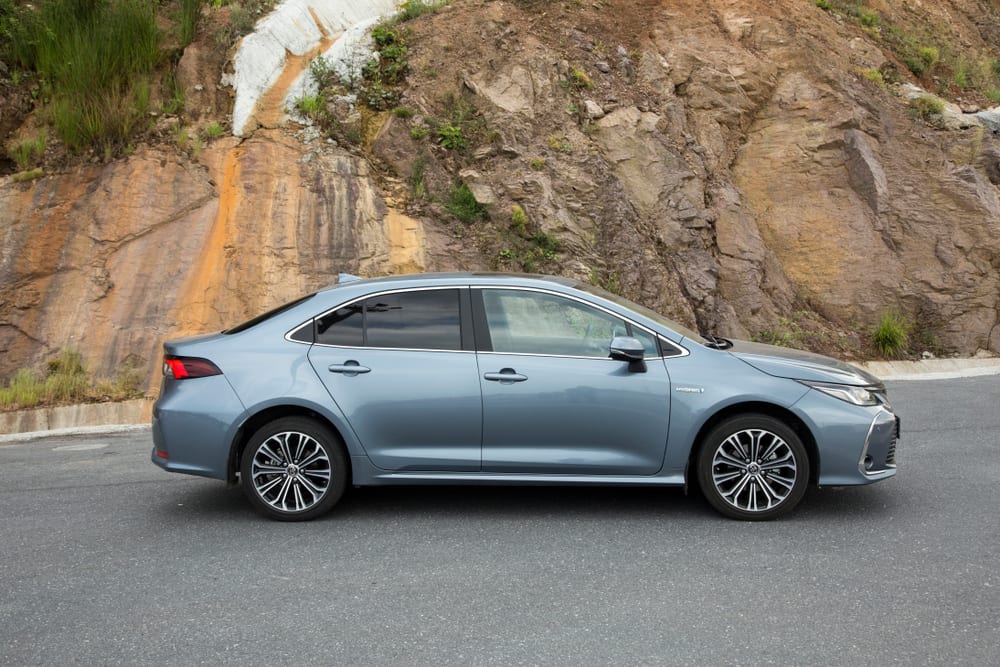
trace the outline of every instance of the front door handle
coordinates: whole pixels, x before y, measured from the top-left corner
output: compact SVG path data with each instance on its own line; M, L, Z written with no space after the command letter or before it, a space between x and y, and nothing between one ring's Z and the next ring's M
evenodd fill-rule
M340 373L352 377L360 374L367 373L372 370L368 367L362 366L356 361L350 360L342 364L334 364L329 366L328 370L333 373Z
M513 368L505 368L498 372L488 372L483 375L484 379L491 381L498 381L504 384L508 384L516 382L522 382L528 379L526 375L518 374Z

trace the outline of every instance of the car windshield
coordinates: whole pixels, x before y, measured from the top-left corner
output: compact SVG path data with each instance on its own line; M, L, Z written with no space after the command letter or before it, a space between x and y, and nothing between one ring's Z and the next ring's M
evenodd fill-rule
M580 282L575 287L632 310L641 315L666 327L691 340L698 341L704 338L700 334L646 307L631 301L623 297L591 284Z

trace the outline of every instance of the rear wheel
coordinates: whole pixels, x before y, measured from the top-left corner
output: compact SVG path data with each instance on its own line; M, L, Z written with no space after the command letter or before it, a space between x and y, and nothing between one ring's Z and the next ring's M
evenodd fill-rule
M747 520L763 520L775 518L793 509L804 495L809 475L808 456L799 436L780 420L765 415L749 414L730 418L713 428L706 437L699 453L697 464L698 479L703 493L710 504L721 513L732 518Z
M347 481L347 463L343 448L338 438L330 429L314 420L303 417L284 417L267 424L252 436L243 453L241 464L241 483L245 493L257 511L270 518L283 521L299 521L312 519L330 510L343 495Z

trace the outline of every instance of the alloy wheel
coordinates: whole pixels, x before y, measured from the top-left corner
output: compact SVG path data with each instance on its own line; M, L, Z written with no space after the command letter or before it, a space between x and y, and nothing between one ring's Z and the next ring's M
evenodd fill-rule
M254 451L250 469L254 491L267 505L281 512L304 512L317 505L330 489L332 469L330 459L322 445L310 435L296 431L283 431L270 436Z
M794 451L785 440L773 432L762 429L745 429L733 433L724 439L715 450L712 460L711 479L718 494L726 503L739 510L752 513L768 511L782 504L793 491L799 471Z

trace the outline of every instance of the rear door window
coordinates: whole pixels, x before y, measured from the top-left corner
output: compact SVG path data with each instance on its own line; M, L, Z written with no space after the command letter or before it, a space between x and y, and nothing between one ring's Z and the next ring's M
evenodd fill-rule
M398 292L375 296L330 312L316 320L316 342L325 345L403 349L462 350L462 336L459 289L440 289Z

